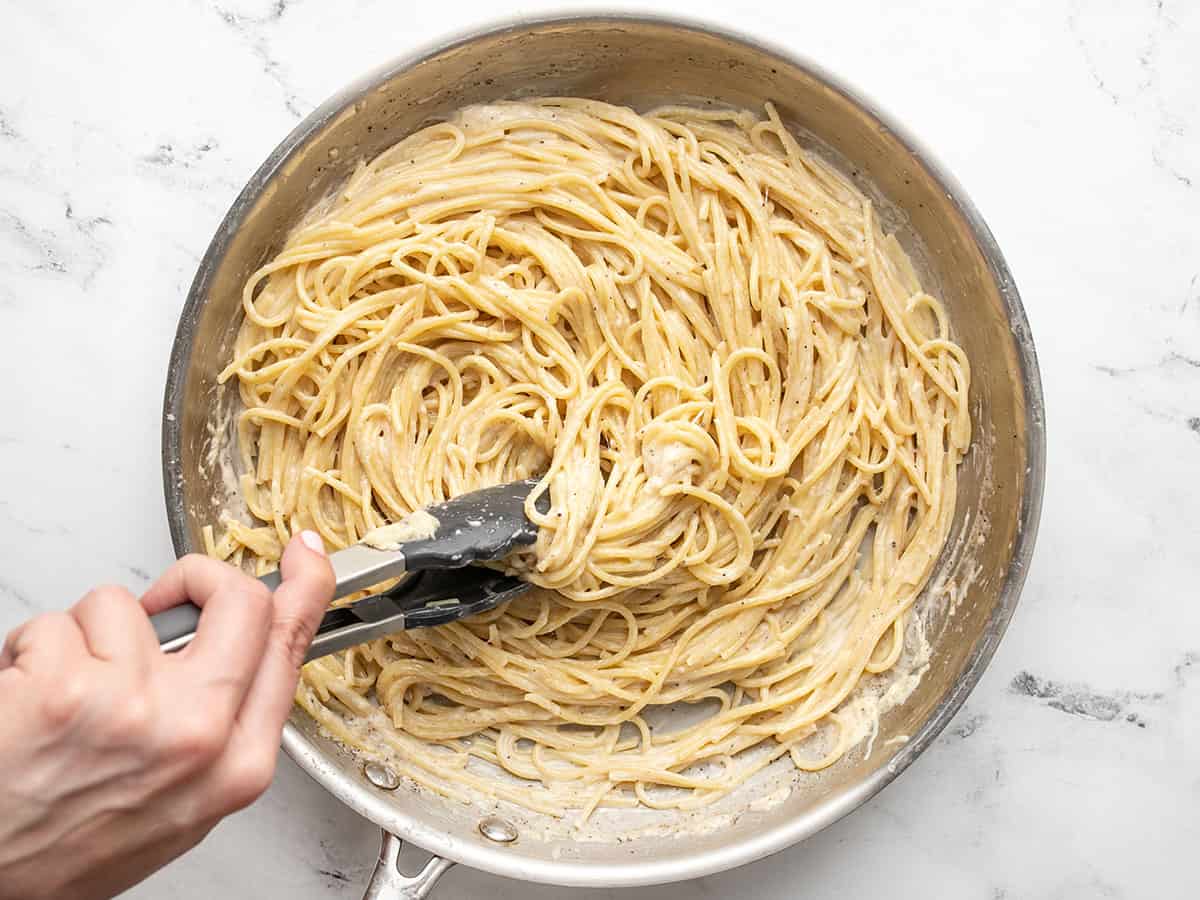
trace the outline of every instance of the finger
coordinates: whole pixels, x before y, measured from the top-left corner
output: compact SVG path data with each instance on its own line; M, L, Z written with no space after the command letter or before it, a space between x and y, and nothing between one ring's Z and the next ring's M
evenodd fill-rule
M5 642L0 648L0 671L12 667L15 660L14 654L10 644L14 639L19 627L6 635Z
M126 661L145 667L158 649L157 639L145 610L134 596L123 587L105 586L91 590L70 610L70 614L79 626L91 653L98 658L111 661Z
M301 664L323 615L332 599L335 577L320 538L315 532L306 531L292 539L285 550L280 566L283 581L274 594L274 619L265 655L250 692L238 717L248 730L264 736L273 744L277 744L282 725L291 708Z
M140 602L150 615L190 600L198 605L203 605L197 598L205 598L212 595L237 570L225 563L197 554L189 554L176 561L143 595Z
M90 654L80 627L71 616L62 612L41 614L11 632L5 642L4 657L12 660L11 666L30 672L45 672L68 671L71 663Z
M190 597L202 609L195 637L178 655L178 661L189 673L188 678L194 683L205 683L217 689L220 721L227 726L231 725L243 703L263 659L273 619L273 603L270 591L259 581L229 567L229 577L209 595Z
M223 817L249 806L267 790L273 779L280 750L278 730L269 733L262 722L251 726L240 720L236 725L226 750L217 764L209 771L202 794L206 810L213 816Z
M195 639L168 664L182 666L191 684L203 683L217 688L217 706L213 728L228 728L241 706L261 660L272 619L270 593L262 583L230 565L210 558L192 554L179 559L143 596L141 602L147 612L154 613L188 600L202 608Z

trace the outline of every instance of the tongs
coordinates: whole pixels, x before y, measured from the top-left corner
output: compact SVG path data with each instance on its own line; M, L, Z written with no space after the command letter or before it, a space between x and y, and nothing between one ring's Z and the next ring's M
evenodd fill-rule
M536 541L538 528L525 517L524 504L536 481L529 479L471 492L425 509L438 521L432 537L406 541L386 550L360 543L329 555L336 578L334 600L404 575L397 585L326 613L307 654L307 661L407 628L436 626L487 611L525 592L531 585L518 578L470 564L497 560ZM187 602L150 617L163 651L180 650L194 638L201 609ZM279 572L270 572L259 579L273 590L280 584ZM545 493L538 500L539 509L548 510L549 497Z

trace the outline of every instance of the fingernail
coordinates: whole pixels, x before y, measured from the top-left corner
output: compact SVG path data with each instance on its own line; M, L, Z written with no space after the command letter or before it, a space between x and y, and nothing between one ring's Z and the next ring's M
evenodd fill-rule
M311 550L321 555L326 555L325 547L322 538L317 532L310 530L305 530L300 533L300 540Z

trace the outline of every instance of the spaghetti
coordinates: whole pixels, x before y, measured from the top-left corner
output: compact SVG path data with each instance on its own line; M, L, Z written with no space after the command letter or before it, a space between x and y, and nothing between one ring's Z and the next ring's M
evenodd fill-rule
M687 809L715 800L781 755L812 771L838 760L851 741L838 712L865 674L886 672L901 657L907 614L930 574L953 520L957 465L970 442L967 359L949 336L944 307L922 289L907 256L854 184L796 142L777 116L669 106L648 114L585 99L547 99L476 107L417 132L358 169L338 193L314 210L244 288L245 316L225 378L240 385L241 490L255 525L229 519L210 553L269 569L291 532L314 527L334 549L428 504L490 484L541 477L526 512L541 529L536 546L505 563L540 587L499 609L464 622L397 634L306 665L297 701L343 743L383 755L404 774L453 797L484 793L553 814L614 804ZM693 708L692 724L657 728L652 711L669 703ZM549 512L538 513L533 500L549 492Z

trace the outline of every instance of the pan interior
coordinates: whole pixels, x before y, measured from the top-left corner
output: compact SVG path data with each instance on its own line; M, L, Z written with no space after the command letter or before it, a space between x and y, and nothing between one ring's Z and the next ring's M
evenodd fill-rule
M880 206L886 223L911 255L927 288L946 303L956 339L973 363L971 400L974 442L962 465L955 520L939 567L920 603L918 617L930 649L927 669L906 700L882 716L874 741L863 741L834 766L816 775L801 775L785 760L767 768L734 794L697 812L601 811L585 834L573 833L561 820L491 803L459 804L407 786L386 793L373 787L362 774L362 763L319 734L308 716L295 711L284 744L297 761L343 800L391 831L459 861L514 877L573 884L633 884L703 874L753 859L812 833L857 806L908 764L955 712L991 654L1015 603L1040 495L1040 401L1032 354L1016 294L984 227L917 153L867 109L815 71L756 46L697 28L641 19L587 18L533 23L476 36L375 74L317 110L271 157L235 204L203 262L180 324L167 397L164 455L169 512L178 552L202 547L201 528L238 506L232 428L238 403L234 385L216 385L241 321L240 288L249 274L274 254L302 213L346 178L357 160L372 157L411 132L468 104L533 95L588 96L645 110L668 101L758 109L770 100L798 137L856 179ZM519 839L499 846L480 834L479 820L497 813L516 826ZM663 710L664 723L688 711Z

